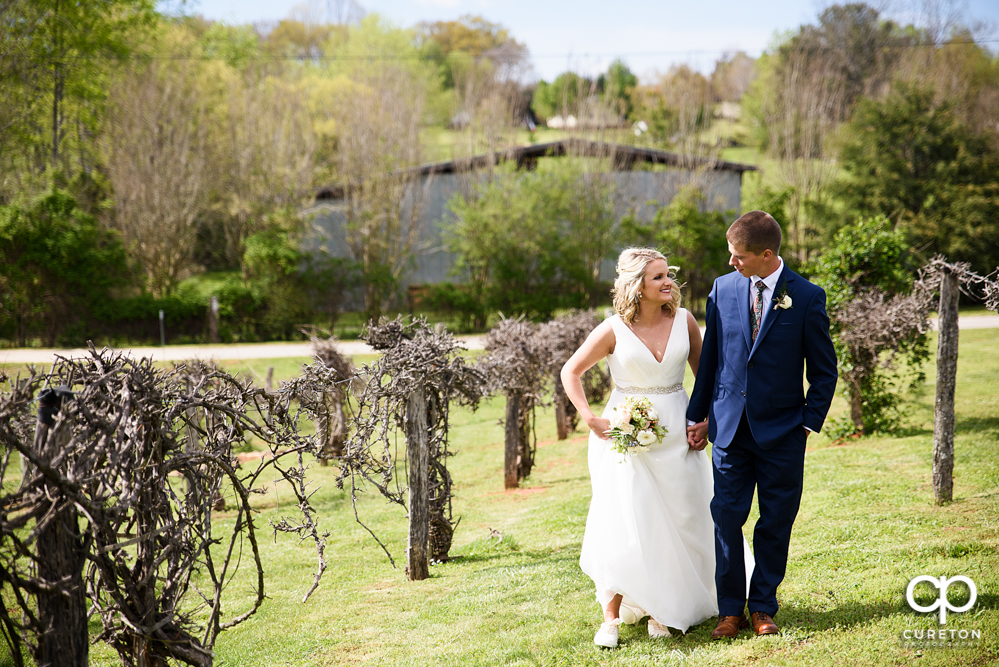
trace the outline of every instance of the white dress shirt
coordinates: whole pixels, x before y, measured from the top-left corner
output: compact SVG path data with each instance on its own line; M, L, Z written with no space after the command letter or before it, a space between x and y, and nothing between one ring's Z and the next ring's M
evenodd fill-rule
M784 267L783 259L779 257L780 262L778 268L763 280L765 287L762 298L763 308L763 317L760 323L760 327L769 315L767 314L775 308L772 299ZM756 283L762 279L758 275L753 275L750 278L749 310L752 312L757 292Z

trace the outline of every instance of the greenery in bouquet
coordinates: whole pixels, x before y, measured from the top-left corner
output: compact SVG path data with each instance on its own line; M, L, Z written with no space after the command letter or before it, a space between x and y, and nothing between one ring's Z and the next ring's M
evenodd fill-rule
M659 424L659 417L650 400L646 397L633 397L629 396L613 410L610 419L611 429L607 432L613 444L612 449L625 455L648 450L651 446L660 442L667 433L667 429Z

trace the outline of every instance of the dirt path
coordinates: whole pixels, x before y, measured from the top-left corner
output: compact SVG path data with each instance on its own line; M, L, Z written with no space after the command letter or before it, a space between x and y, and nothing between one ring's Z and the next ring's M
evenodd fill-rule
M193 358L222 360L227 359L257 359L299 357L310 357L312 353L310 343L279 343L219 345L193 345L158 347L141 347L121 348L136 357L151 357L157 361L176 361ZM57 355L67 357L77 357L86 355L85 349L59 349L22 348L0 350L0 363L7 364L51 363ZM987 314L959 317L959 329L999 328L999 316ZM373 350L365 343L360 341L341 341L340 346L347 355L372 354ZM470 350L483 350L484 335L456 337ZM936 326L936 319L931 319L932 327Z
M130 347L121 349L136 357L151 357L156 361L178 361L192 358L221 360L232 359L258 359L300 357L312 357L311 344L303 342L297 343L276 342L272 343L220 345L186 345L159 347ZM51 363L56 356L71 357L85 356L88 352L84 349L55 349L21 348L17 349L0 350L0 363L7 364ZM362 341L342 341L339 345L346 355L373 354L372 348ZM476 350L482 349L483 336L465 336L457 338L469 349Z

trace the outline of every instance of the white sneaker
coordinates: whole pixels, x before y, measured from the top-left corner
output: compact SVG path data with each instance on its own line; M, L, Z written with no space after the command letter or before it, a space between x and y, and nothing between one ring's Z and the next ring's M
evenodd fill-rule
M654 619L650 617L648 623L648 633L651 638L660 638L673 636L666 626L660 624Z
M594 643L598 646L609 648L615 648L618 646L620 618L613 621L602 623L594 637Z

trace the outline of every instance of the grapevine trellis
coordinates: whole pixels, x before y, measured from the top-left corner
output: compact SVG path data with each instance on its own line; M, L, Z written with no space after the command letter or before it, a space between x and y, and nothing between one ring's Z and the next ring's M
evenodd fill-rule
M539 337L537 326L522 317L510 318L502 317L498 323L485 337L486 352L478 367L488 376L490 393L502 392L506 398L504 465L504 488L518 488L520 480L528 477L533 467L536 450L536 436L534 428L535 408L544 405L544 388L548 378L552 354L547 346L550 341Z
M367 384L355 395L356 407L351 436L347 439L342 456L336 460L341 467L338 482L341 486L349 480L356 519L358 482L371 483L385 498L406 508L409 516L409 534L406 572L412 581L429 577L429 563L447 561L456 524L452 512L452 479L447 467L450 405L452 401L475 408L484 394L484 376L460 355L461 347L443 327L430 328L422 318L407 324L397 319L368 326L364 338L383 356L360 371L367 376ZM406 442L406 488L401 484L398 468L401 461L396 444L401 432ZM391 554L385 544L369 529L372 535L394 564Z
M934 443L932 483L936 503L942 504L953 500L954 435L956 428L956 417L954 407L959 340L958 313L959 298L962 292L982 301L992 312L999 312L999 269L987 276L982 276L972 271L969 263L953 263L938 255L921 269L916 291L925 295L926 304L931 304L933 295L938 293L938 333L937 372L934 417Z
M567 438L569 432L575 431L579 421L578 412L566 395L561 379L561 369L571 356L583 343L591 331L602 322L593 310L572 312L561 315L538 327L538 337L544 341L543 347L549 351L548 372L553 382L553 399L556 422L557 438L563 440ZM611 388L611 377L601 364L596 364L585 372L581 378L585 396L592 406L602 402Z
M315 453L315 441L300 436L291 392L268 393L215 368L159 370L147 359L137 360L91 347L90 356L75 360L59 358L48 374L31 371L27 378L7 379L10 388L0 398L0 439L5 445L0 471L3 486L0 520L0 579L11 597L0 601L0 623L13 663L22 666L25 648L37 664L87 664L87 606L103 624L99 639L113 646L125 665L165 665L168 659L200 666L212 665L214 644L220 633L252 616L264 600L264 571L258 546L258 531L250 501L265 471L275 471L293 487L301 517L272 523L272 529L314 538L320 564L311 592L325 568L325 535L319 532L305 477L304 454ZM254 597L241 612L222 599L248 549ZM270 452L252 471L235 467L234 451L252 442L263 443ZM221 492L232 502L232 523L213 518L213 506ZM18 452L25 461L19 487L10 484L12 452ZM38 421L33 426L30 412L35 396L42 389ZM15 600L17 609L7 609L8 600ZM192 432L197 435L197 447L191 447Z

